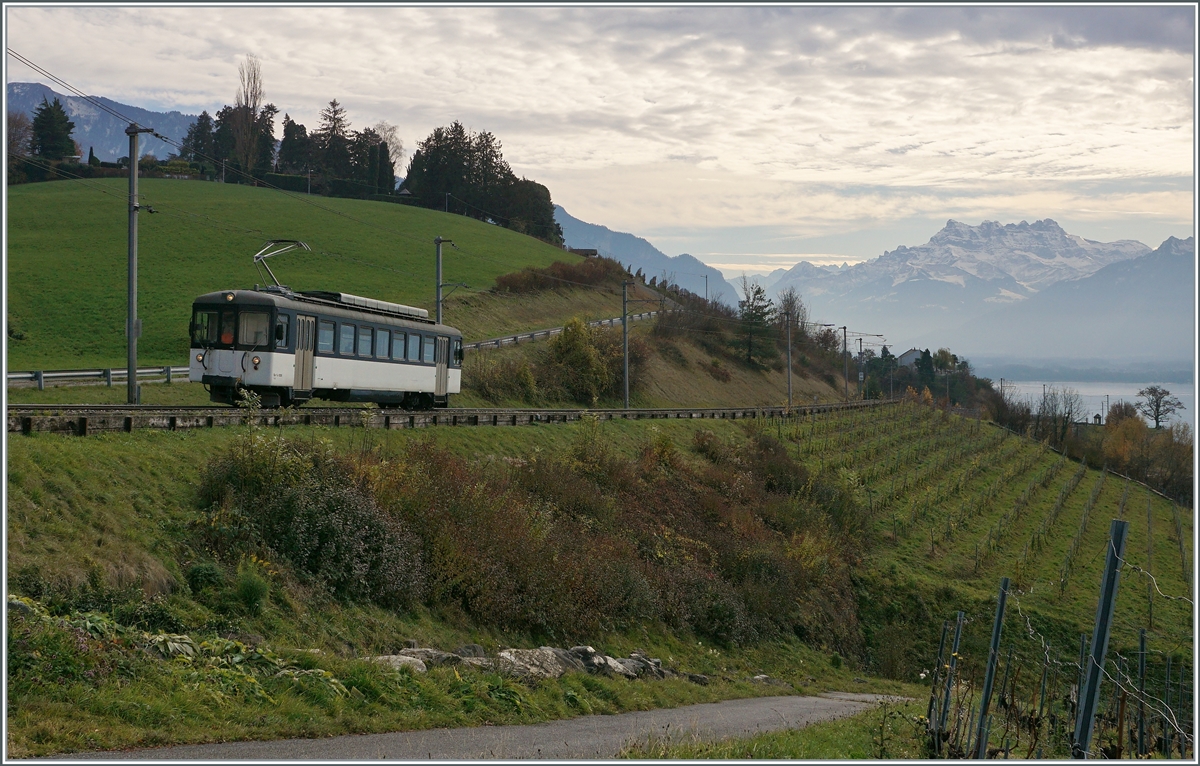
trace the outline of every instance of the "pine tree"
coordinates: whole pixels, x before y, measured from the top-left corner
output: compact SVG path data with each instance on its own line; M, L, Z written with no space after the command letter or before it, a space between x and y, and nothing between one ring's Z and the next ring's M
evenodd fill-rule
M329 175L336 178L347 178L351 176L350 127L345 111L335 98L320 113L321 124L315 135L317 154L322 169Z
M89 147L88 166L100 166L100 161L94 154L94 147Z
M382 142L379 147L378 172L376 184L380 188L380 193L387 194L392 194L394 190L395 180L395 170L394 163L391 159L389 146L386 142Z
M35 112L32 124L31 153L49 160L59 160L66 156L72 156L75 151L75 144L71 136L75 125L68 117L57 96L52 103L47 103L46 98Z
M282 136L278 153L278 161L280 172L295 174L304 174L308 168L311 145L311 140L305 126L290 119L289 115L285 114L282 126Z
M194 123L190 126L184 139L181 155L186 160L210 164L213 160L214 150L213 143L214 121L207 111L202 111Z
M756 282L752 282L743 275L742 281L743 301L739 301L740 316L747 334L747 362L752 364L754 356L754 337L766 338L769 334L769 328L775 318L775 308L771 300L767 298L764 288ZM764 355L768 347L763 342L760 346L760 356Z

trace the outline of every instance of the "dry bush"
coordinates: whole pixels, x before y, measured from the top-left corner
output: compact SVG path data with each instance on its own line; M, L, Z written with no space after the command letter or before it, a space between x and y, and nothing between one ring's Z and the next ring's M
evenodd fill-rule
M527 293L553 289L562 289L577 285L620 287L621 283L628 275L624 267L614 259L595 257L572 263L557 261L544 268L528 267L496 278L496 292Z

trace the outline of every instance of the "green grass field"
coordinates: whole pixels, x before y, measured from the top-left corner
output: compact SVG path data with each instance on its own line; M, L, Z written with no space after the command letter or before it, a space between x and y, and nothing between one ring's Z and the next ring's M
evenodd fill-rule
M434 236L452 239L459 249L444 246L444 282L465 282L473 292L491 288L497 275L578 257L532 238L465 217L396 204L295 195L249 186L148 178L140 183L139 264L139 312L144 327L139 346L140 364L179 364L188 355L187 328L192 298L203 293L262 282L251 261L266 239L302 239L314 252L288 253L269 263L281 281L294 288L336 290L433 309L435 272ZM61 369L124 366L127 257L126 181L119 178L18 185L8 189L8 317L10 329L24 336L8 340L9 369ZM462 321L470 339L561 324L562 314L619 315L620 297L590 291L587 297L571 296L532 307L519 298L497 301L492 308L460 290L447 306L447 322Z

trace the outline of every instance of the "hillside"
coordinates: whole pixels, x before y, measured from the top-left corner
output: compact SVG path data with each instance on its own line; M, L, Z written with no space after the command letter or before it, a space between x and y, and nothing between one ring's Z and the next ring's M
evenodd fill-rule
M651 277L660 278L665 274L676 284L698 295L704 296L707 288L709 297L719 295L723 302L733 307L742 296L737 287L726 280L721 272L688 254L668 256L645 239L629 233L614 231L604 226L583 221L572 216L561 206L555 205L555 220L562 228L565 242L569 247L596 249L603 255L616 259L633 271L642 270L648 281Z
M465 217L389 203L292 195L250 186L148 178L140 183L143 211L139 218L139 310L144 330L138 347L141 365L181 364L188 350L187 331L192 298L203 293L262 282L251 261L266 239L304 239L313 253L288 253L270 264L280 280L294 288L336 290L433 309L436 235L452 239L458 248L444 247L444 281L466 283L472 291L487 290L501 273L578 257L526 236ZM127 251L126 180L106 179L20 185L8 189L8 364L10 369L124 367ZM463 320L468 339L485 338L513 330L560 325L567 316L525 317L509 322L501 305L488 323L475 321L483 295L462 302L463 289L448 306L447 321ZM585 301L582 311L619 316L620 296Z
M1132 522L1110 653L1129 655L1139 628L1149 626L1152 674L1160 678L1164 654L1192 665L1191 612L1186 602L1154 596L1132 566L1151 570L1167 596L1187 596L1192 575L1192 515L1141 489L1062 460L1030 440L921 406L902 404L866 411L775 421L620 421L521 428L450 428L386 433L297 427L247 440L244 429L118 434L83 439L43 436L10 439L8 542L10 592L42 600L70 629L10 616L19 643L10 646L10 742L25 754L233 738L265 738L486 723L507 723L754 694L887 689L880 677L918 683L934 662L941 623L962 608L968 619L959 668L978 688L999 577L1015 578L1002 643L1018 660L1022 704L1034 694L1046 641L1052 660L1069 663L1094 614L1109 518ZM301 570L303 559L246 545L247 509L276 514L272 491L255 507L241 494L260 481L303 482L360 470L357 487L428 543L423 603L390 608L327 593ZM616 653L641 647L713 678L709 686L572 676L531 686L493 674L437 668L425 676L383 672L360 658L394 651L406 636L448 650L469 640L488 648L586 642ZM190 635L211 647L229 638L274 652L314 676L299 681L201 662L161 663L128 643L132 628ZM261 461L309 459L323 460L321 472L255 472ZM1049 703L1060 713L1071 675L1053 677ZM785 686L755 686L744 679L766 672ZM206 505L225 477L231 492L220 504ZM71 630L84 630L83 643L61 643ZM39 684L37 673L63 676L58 684Z

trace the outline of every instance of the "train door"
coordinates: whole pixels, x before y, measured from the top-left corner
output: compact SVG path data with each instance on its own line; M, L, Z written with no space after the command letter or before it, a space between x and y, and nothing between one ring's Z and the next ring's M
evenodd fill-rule
M295 362L296 367L293 388L297 391L311 391L313 384L314 350L316 327L316 317L297 315L297 326Z
M435 396L441 397L447 395L448 379L449 345L449 338L442 336L437 337L435 364L436 362Z

